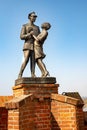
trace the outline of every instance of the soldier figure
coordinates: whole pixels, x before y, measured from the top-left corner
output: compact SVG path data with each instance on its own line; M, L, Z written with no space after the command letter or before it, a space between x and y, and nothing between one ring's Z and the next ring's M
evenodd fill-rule
M23 74L23 72L29 60L30 57L30 63L31 77L35 77L35 63L34 48L34 39L32 35L32 34L36 36L38 36L38 35L40 32L39 27L34 24L35 21L37 16L35 13L36 12L32 12L28 15L29 23L23 25L21 32L20 37L22 40L25 40L24 47L23 46L24 58L24 62L23 62L19 73L18 78L21 78Z

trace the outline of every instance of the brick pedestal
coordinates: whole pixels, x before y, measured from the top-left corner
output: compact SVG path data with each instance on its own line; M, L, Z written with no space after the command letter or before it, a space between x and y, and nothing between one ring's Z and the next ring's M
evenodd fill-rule
M82 109L83 105L83 101L79 98L73 97L72 94L69 93L72 96L66 95L67 93L63 93L63 95L58 94L58 84L56 84L56 79L52 77L49 78L24 78L18 79L15 81L15 85L13 88L13 95L8 101L6 97L4 101L4 109L0 109L1 116L0 125L0 130L85 130L87 129L86 124L84 127L84 118Z
M58 90L59 84L55 84L56 80L57 79L53 78L49 77L51 78L25 78L19 79L15 81L15 86L13 88L13 93L14 97L18 97L18 96L31 94L42 93L42 94L47 93L51 93L49 94L53 93L57 94L58 92Z
M58 92L58 84L55 84L57 79L49 77L51 78L25 78L19 79L15 81L15 86L13 88L13 99L6 103L6 107L8 110L8 130L51 130L51 95L52 93L57 94Z
M19 84L21 85L14 86L13 89L13 93L14 97L17 97L23 95L33 94L40 93L44 93L48 92L49 93L53 93L57 94L58 92L58 84Z

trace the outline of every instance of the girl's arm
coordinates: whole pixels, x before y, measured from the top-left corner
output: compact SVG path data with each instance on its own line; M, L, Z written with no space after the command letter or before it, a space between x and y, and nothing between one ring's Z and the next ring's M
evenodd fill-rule
M36 41L40 41L38 39L34 34L33 36Z

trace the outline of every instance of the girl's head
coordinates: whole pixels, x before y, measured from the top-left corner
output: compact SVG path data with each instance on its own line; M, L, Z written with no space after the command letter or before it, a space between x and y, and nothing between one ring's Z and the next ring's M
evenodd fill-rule
M46 29L46 30L50 29L51 26L50 23L46 22L42 24L41 27L42 29Z

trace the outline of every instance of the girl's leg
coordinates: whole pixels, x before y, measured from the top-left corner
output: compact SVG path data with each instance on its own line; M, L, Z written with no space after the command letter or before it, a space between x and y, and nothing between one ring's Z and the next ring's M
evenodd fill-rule
M41 71L42 72L42 76L40 77L46 77L50 74L49 73L47 70L45 65L42 61L42 59L37 59L37 64Z

